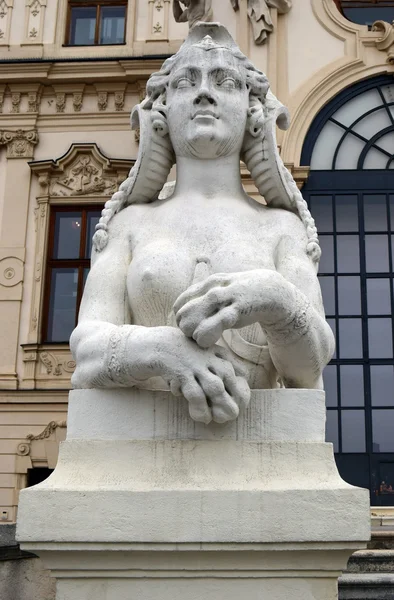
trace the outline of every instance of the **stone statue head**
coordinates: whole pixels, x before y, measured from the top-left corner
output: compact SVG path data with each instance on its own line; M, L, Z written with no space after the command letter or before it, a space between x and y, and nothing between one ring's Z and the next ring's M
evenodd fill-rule
M279 156L276 141L276 125L285 130L289 125L288 111L269 90L269 84L265 74L258 70L240 50L226 29L221 24L200 22L191 30L187 39L178 52L164 62L160 71L152 75L148 81L146 98L132 110L131 121L133 129L140 127L140 145L137 160L128 178L105 206L94 239L95 250L99 251L106 245L108 237L108 223L112 216L130 204L151 202L157 199L178 156L188 156L204 160L215 159L235 153L245 162L258 189L268 205L296 212L304 223L308 233L308 253L317 265L320 255L320 250L315 226L306 204L293 179Z

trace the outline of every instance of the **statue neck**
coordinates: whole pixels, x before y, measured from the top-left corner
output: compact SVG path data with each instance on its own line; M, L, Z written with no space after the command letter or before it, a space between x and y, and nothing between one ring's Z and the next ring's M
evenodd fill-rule
M222 197L243 199L245 196L241 181L240 168L240 161L238 153L230 156L211 160L204 160L187 157L177 156L176 162L177 168L177 178L175 191L175 195L179 197L189 197L191 192L196 195L211 199Z

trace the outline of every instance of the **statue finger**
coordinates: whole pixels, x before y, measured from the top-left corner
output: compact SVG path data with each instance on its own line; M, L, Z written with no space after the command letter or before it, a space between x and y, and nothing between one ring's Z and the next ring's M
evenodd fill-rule
M223 380L227 393L230 395L240 408L245 408L249 405L251 393L250 388L247 382L244 377L225 377Z
M217 345L215 348L215 354L216 358L223 360L230 363L233 367L236 375L242 377L246 378L248 374L247 370L243 363L229 350ZM214 368L216 365L214 363Z
M212 421L212 413L207 401L206 395L197 381L192 381L190 380L182 386L182 393L189 405L189 412L190 416L194 421L201 422L208 424Z
M216 314L202 321L193 332L192 336L199 346L203 348L208 348L214 345L218 341L224 330L229 329L236 324L238 316L237 312L233 307L228 307L221 310Z
M179 296L175 302L173 308L175 314L187 303L205 294L214 287L218 287L223 286L227 283L228 277L226 274L215 274L210 276L203 281L192 285Z
M219 423L223 423L236 418L239 413L239 407L232 397L226 392L225 386L221 378L210 373L208 374L204 373L199 379L201 387L203 388L204 392L210 403L213 420Z

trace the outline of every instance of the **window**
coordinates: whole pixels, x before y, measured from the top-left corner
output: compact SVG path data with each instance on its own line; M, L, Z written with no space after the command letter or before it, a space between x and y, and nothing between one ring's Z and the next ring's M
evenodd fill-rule
M383 76L362 82L342 92L317 115L305 140L301 164L311 164L311 172L303 191L317 225L322 251L319 274L327 319L335 333L337 344L336 354L324 372L327 410L327 440L333 442L338 468L343 478L353 484L370 488L372 505L392 505L394 492L394 224L394 88L392 77Z
M127 2L121 0L117 1L105 0L92 1L86 0L70 0L69 4L68 31L68 36L67 43L70 45L112 45L125 43L125 36L126 14Z
M373 23L378 20L382 20L391 23L394 19L394 1L386 0L335 0L339 10L348 20L359 24L366 25L371 29Z
M76 326L79 307L86 279L90 266L90 258L94 231L101 215L101 207L97 206L81 207L55 207L51 209L49 241L46 280L46 293L44 305L43 342L67 343L72 331Z

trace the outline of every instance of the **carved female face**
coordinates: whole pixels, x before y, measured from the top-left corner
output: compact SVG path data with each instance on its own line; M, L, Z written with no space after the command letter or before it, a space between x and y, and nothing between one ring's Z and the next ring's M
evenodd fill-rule
M240 154L244 137L249 103L249 92L246 86L246 75L238 60L226 49L218 48L207 50L192 46L185 56L178 61L171 73L167 93L167 118L172 145L177 156L186 156L204 159L212 159L231 155L236 153Z

